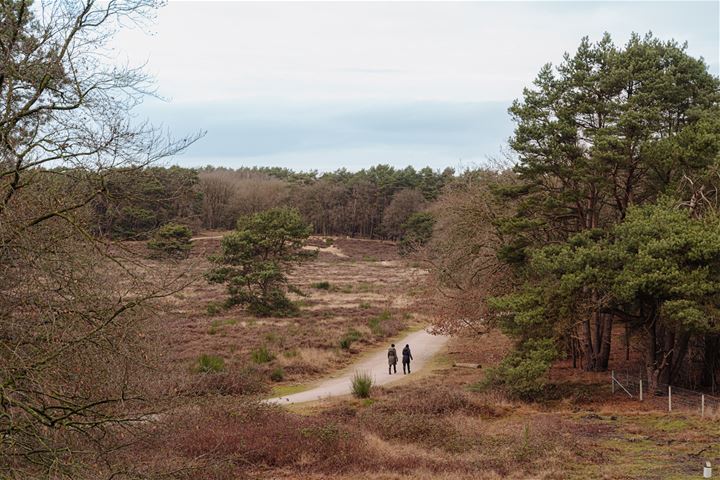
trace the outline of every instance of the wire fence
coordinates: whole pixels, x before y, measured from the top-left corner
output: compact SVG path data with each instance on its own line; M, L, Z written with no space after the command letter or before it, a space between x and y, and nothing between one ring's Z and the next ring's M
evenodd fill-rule
M654 391L649 391L647 380L640 376L618 373L611 371L612 394L625 396L650 405L656 408L670 412L680 412L696 414L702 417L715 418L720 418L720 397L689 389L661 383L657 385Z

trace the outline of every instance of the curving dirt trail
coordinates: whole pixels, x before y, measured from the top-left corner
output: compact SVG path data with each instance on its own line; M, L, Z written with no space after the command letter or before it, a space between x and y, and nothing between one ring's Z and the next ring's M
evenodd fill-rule
M335 376L322 381L311 389L290 395L268 399L266 402L286 405L320 400L329 397L347 395L351 393L351 380L355 372L368 372L372 377L375 385L383 385L408 377L402 373L401 352L404 345L409 344L414 359L411 363L412 373L410 378L421 370L427 363L448 341L449 337L440 335L432 335L425 330L421 330L409 334L395 343L400 360L397 365L399 373L388 375L387 349L389 344L342 371Z

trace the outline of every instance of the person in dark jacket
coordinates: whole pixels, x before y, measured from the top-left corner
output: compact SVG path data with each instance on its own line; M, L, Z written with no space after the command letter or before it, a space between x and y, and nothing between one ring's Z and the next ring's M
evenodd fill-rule
M408 344L406 344L402 351L402 355L403 371L404 374L408 374L411 373L410 370L410 361L413 360L413 359L410 348ZM406 371L407 368L407 373Z
M392 371L394 368L394 372L397 373L397 369L396 365L398 360L398 358L394 343L393 345L392 343L391 346L388 351L389 374L390 374L394 373Z

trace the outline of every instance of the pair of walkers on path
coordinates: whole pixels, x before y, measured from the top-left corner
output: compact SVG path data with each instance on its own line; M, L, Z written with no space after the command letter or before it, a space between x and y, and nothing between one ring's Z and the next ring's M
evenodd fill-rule
M394 344L392 344L388 351L389 374L396 373L397 373L397 367L398 357L396 349ZM407 343L402 352L403 373L406 374L412 373L410 371L410 361L413 359L410 348Z

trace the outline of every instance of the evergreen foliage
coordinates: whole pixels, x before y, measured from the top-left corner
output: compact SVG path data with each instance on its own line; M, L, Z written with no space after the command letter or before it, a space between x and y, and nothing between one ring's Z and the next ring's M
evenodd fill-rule
M188 256L189 251L192 247L191 243L192 231L187 226L174 223L169 223L164 225L155 233L153 237L148 243L148 247L159 254L167 255L167 256L184 258Z
M211 258L217 266L206 275L210 282L227 284L229 296L228 305L246 305L249 311L259 316L277 315L281 316L294 315L298 308L286 297L287 274L293 265L311 258L314 252L302 250L303 243L311 234L311 226L304 222L297 210L289 208L277 208L240 218L237 224L237 229L223 238L221 245L221 253Z

